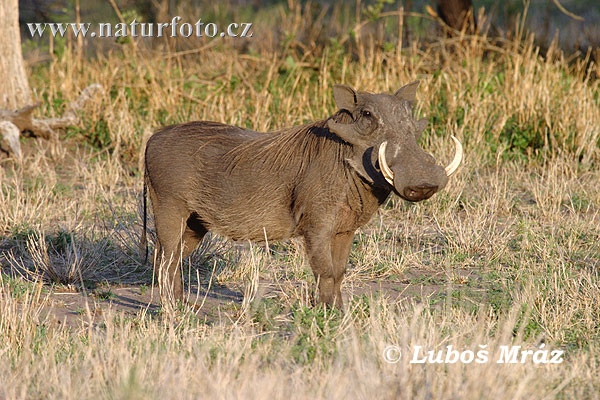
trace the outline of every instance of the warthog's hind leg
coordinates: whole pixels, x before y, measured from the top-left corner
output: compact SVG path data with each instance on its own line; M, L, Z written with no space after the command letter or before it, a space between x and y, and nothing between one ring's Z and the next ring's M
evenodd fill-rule
M158 256L155 267L155 275L158 281L162 302L170 298L182 301L184 300L182 278L181 261L193 252L206 233L206 229L199 223L195 217L180 207L171 206L162 208L159 212L155 212L155 220L157 236L159 244L157 246Z

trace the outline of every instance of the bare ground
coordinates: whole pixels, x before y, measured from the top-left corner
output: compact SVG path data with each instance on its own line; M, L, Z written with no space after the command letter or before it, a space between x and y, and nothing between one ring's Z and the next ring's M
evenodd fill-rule
M78 328L91 323L95 325L103 321L103 316L106 312L119 313L133 317L142 314L159 317L161 310L159 290L156 286L117 284L103 284L89 290L72 290L63 286L51 287L46 291L47 301L40 314L42 322L48 327L63 326ZM343 294L346 305L353 298L362 296L383 298L392 303L397 303L407 299L419 302L435 303L436 299L443 300L452 288L465 286L475 279L482 288L470 287L471 290L484 290L480 273L474 269L464 268L452 271L454 283L449 284L447 274L443 271L435 271L427 269L414 268L408 270L397 280L383 278L356 282L352 282L344 287ZM188 289L188 303L194 307L197 317L209 325L236 318L244 298L244 289L241 284L232 283L224 285L213 283L209 284L191 285ZM298 288L308 284L304 281L287 280L283 286L281 282L260 280L254 300L286 297L285 288L291 286Z

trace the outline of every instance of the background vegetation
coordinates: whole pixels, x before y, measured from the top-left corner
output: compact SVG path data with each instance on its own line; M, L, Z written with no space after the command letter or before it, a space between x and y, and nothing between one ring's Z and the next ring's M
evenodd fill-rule
M96 81L106 89L58 143L23 137L24 161L0 160L0 398L272 398L452 398L598 398L600 339L600 186L600 89L596 47L584 47L574 55L559 41L542 43L529 33L529 21L523 12L506 21L505 29L477 33L436 34L434 20L415 5L407 16L399 4L377 1L346 5L288 1L260 8L250 3L194 7L178 4L175 12L222 23L246 19L255 23L253 39L86 42L83 52L72 39L29 44L30 82L46 116L59 116L83 88ZM150 266L141 264L137 252L143 144L157 126L205 118L264 131L323 118L335 111L330 87L339 81L370 92L389 92L414 79L421 79L416 114L431 121L421 143L443 163L454 153L449 135L456 135L465 146L465 162L447 189L422 204L407 204L394 196L356 236L344 292L348 309L343 313L312 306L313 281L298 241L240 246L212 236L187 264L190 296L203 307L157 307ZM494 361L502 344L538 348L543 343L548 348L565 350L565 362L559 365L513 364L408 364L408 355L416 344L435 351L452 347L473 350L486 343ZM381 353L388 344L399 345L406 356L397 364L385 364ZM127 19L141 11L132 4L122 10ZM133 294L148 302L134 303Z

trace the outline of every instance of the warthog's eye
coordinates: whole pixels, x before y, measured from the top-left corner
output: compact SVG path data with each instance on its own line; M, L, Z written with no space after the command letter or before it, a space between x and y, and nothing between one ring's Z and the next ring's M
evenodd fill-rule
M375 129L377 125L372 113L367 110L361 110L360 113L360 117L356 119L357 126L362 135L367 135L371 133Z

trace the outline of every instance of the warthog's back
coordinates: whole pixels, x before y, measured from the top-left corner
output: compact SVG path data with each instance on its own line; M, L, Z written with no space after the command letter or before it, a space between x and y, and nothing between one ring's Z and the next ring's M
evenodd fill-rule
M149 183L159 203L171 202L186 208L188 212L197 214L206 228L236 240L264 240L266 231L269 240L292 236L296 225L290 207L292 190L284 170L275 176L256 151L243 151L243 157L236 156L236 149L247 147L257 140L274 134L265 134L213 122L200 121L164 128L149 139L146 151L146 166Z

